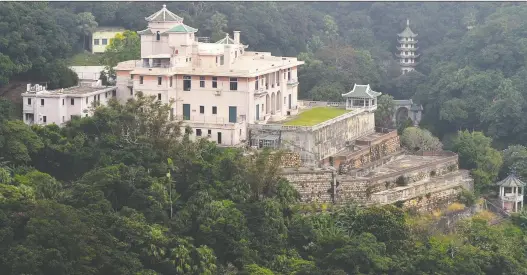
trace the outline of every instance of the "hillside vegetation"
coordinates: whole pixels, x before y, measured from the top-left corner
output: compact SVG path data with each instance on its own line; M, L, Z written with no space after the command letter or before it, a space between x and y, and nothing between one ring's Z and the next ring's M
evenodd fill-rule
M394 206L361 208L351 205L324 212L306 211L298 206L298 194L289 183L279 177L277 161L267 151L250 154L241 150L220 148L204 140L192 142L178 124L167 120L170 108L153 99L140 97L123 105L115 103L97 109L94 116L74 119L61 129L57 125L27 126L22 122L9 101L0 98L0 269L5 275L32 274L52 275L93 274L222 274L338 275L351 274L443 274L447 275L502 274L527 274L527 215L523 213L500 225L490 227L483 215L460 223L452 233L437 232L424 217L414 217ZM423 129L399 127L405 145L413 148L443 148L459 153L460 167L471 170L477 193L487 194L496 189L492 183L512 170L527 180L526 60L527 8L524 3L379 3L171 2L166 7L184 18L186 24L199 29L198 35L217 39L234 30L241 30L241 40L253 50L270 51L276 55L297 56L307 63L299 71L300 96L305 99L337 101L356 84L370 84L373 89L398 99L411 98L425 106ZM68 62L81 52L90 32L97 26L121 26L134 31L146 28L145 17L160 9L163 3L121 2L0 2L0 87L20 81L47 82L49 88L68 87L78 82L75 74L67 68ZM418 36L421 58L416 72L402 76L394 56L397 33L403 30L407 17ZM99 61L106 66L138 56L138 36L133 32L126 32ZM383 97L379 122L388 128L391 97ZM474 195L465 193L449 211L459 211L475 203Z

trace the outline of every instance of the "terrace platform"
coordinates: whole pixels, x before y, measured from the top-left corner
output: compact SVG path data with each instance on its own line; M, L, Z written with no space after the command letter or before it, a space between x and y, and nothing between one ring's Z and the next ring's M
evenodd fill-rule
M280 124L287 126L313 126L335 118L341 115L351 112L351 110L347 110L342 108L330 107L315 107L303 110L302 110L296 115L284 120L273 123Z

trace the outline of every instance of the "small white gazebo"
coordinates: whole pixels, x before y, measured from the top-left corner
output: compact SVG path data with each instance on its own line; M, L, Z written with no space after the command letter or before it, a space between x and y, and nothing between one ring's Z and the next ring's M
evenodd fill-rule
M357 109L363 109L367 111L375 111L377 108L377 97L381 95L381 92L376 92L371 89L369 84L367 85L361 85L355 84L352 91L342 95L346 100L346 110Z
M503 209L508 212L520 212L523 208L524 189L527 184L516 177L514 173L512 173L501 181L495 184L499 186L499 197L501 201Z

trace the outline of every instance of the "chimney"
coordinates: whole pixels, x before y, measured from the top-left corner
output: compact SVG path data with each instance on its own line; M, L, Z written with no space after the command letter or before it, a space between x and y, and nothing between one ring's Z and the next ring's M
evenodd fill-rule
M234 40L236 44L240 44L240 31L236 31L232 32L234 33Z

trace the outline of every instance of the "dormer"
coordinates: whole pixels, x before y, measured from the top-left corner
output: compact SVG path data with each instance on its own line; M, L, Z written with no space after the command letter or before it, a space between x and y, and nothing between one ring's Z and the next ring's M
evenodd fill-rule
M375 111L377 108L377 97L381 95L381 92L376 92L371 89L369 84L367 85L361 85L355 84L353 90L347 93L342 95L346 100L346 110L359 109L363 109L367 111Z

